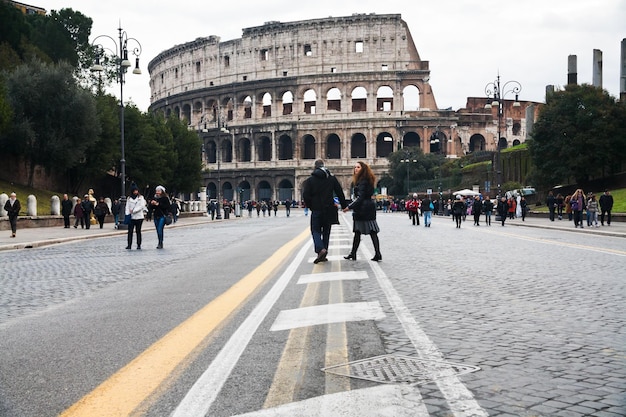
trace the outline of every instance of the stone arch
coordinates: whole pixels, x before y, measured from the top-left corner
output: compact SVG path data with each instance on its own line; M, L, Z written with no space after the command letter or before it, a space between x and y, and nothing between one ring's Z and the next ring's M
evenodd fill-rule
M286 115L292 114L293 110L293 105L294 97L292 92L291 91L287 91L282 94L283 113L281 114Z
M376 143L376 157L386 157L393 152L393 139L392 135L388 132L382 132L377 136Z
M270 183L267 181L263 180L258 183L257 188L257 200L261 201L265 200L266 201L272 200L272 189Z
M418 133L412 131L406 133L403 138L403 146L404 148L411 147L416 147L420 148L421 146L421 138Z
M272 95L268 92L266 92L262 94L261 98L262 108L263 110L262 117L266 118L272 116L272 108L273 100Z
M516 139L514 140L513 141L512 146L517 146L521 144L520 140Z
M315 141L315 137L309 134L305 134L302 139L302 159L316 159Z
M383 85L378 88L376 95L377 100L377 104L376 111L393 111L393 104L394 92L392 88L387 85Z
M304 113L309 114L315 114L316 112L316 108L317 94L314 89L309 89L304 92L303 98L304 104Z
M238 189L240 197L240 202L243 201L249 201L251 198L251 186L249 182L245 180L242 180L238 185Z
M498 143L498 148L501 149L505 149L508 147L508 143L506 138L505 137L501 137Z
M291 136L284 134L279 137L278 144L278 160L288 160L293 159L293 142Z
M188 125L191 124L191 105L187 104L184 104L182 110L183 108L183 112L182 116L183 120L185 120Z
M329 89L327 93L327 110L341 111L341 92L338 87L334 87Z
M340 139L338 135L333 133L328 136L326 142L326 157L329 159L341 159L341 143Z
M217 199L217 186L215 182L212 181L207 184L206 192L208 200L213 199Z
M468 150L469 152L482 151L486 150L486 142L485 137L481 134L474 134L470 137Z
M435 130L431 135L429 139L430 148L429 149L430 153L445 153L444 145L447 141L447 137L445 133L439 130Z
M237 161L244 162L251 162L252 157L251 152L251 143L249 138L246 137L239 139L237 149Z
M227 201L232 201L234 198L234 192L232 184L228 181L226 181L222 183L222 199L229 200Z
M220 158L221 162L232 162L232 143L230 139L224 139L221 144L220 151Z
M175 116L179 121L181 117L181 111L179 107L177 106L175 106L173 110Z
M207 142L205 150L206 154L207 163L216 163L217 161L217 146L215 140L211 140Z
M363 112L367 110L367 90L361 86L357 86L352 90L351 95L352 103L352 107L351 112Z
M243 98L242 102L243 112L243 117L244 119L248 119L252 118L252 103L253 105L252 96L248 95Z
M521 131L521 123L518 121L514 121L512 127L512 134L516 136L519 136Z
M361 133L357 133L352 136L351 141L351 158L367 158L367 140L365 136Z
M420 93L418 87L414 85L409 85L404 88L402 93L403 97L403 111L415 111L419 110L420 106Z
M261 136L257 141L257 161L270 161L272 157L272 152L271 139L267 136Z
M279 182L278 187L278 196L277 196L279 201L293 200L293 195L294 189L293 185L291 181L287 179L284 179Z

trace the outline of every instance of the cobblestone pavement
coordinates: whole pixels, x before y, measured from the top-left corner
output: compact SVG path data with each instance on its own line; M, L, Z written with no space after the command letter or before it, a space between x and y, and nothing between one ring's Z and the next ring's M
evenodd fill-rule
M380 234L385 270L396 288L402 288L404 301L420 325L450 362L479 366L482 370L462 378L481 406L492 416L625 416L626 412L626 284L623 271L626 247L623 237L615 237L578 229L576 234L564 229L538 227L552 222L542 219L526 219L527 228L513 227L522 224L521 219L512 220L504 227L498 225L475 227L470 218L457 230L450 219L435 216L431 228L411 226L405 214L379 215ZM384 319L379 325L387 351L410 356L416 350L394 320ZM437 387L431 384L419 387L432 415L448 415ZM364 298L384 299L371 281L364 281Z

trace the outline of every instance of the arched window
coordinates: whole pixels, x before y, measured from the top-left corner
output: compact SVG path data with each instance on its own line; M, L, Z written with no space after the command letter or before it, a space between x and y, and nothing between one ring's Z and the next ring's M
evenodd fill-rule
M339 136L336 134L330 134L327 139L327 150L326 154L328 159L341 159L341 144Z
M341 91L337 88L335 87L330 89L327 94L327 110L341 111Z
M217 149L216 142L214 141L208 141L205 148L206 154L207 163L216 163L217 161Z
M393 138L390 133L386 132L382 132L377 136L376 147L376 157L386 157L393 152Z
M302 159L315 159L316 157L315 142L315 138L311 135L306 134L303 138L302 155Z
M224 182L222 185L222 198L230 201L234 199L234 192L232 184L229 182Z
M266 181L260 181L258 185L257 194L259 202L260 201L268 201L272 199L272 192L271 185Z
M245 201L249 201L251 198L251 186L249 182L247 181L243 181L238 184L239 200L240 202Z
M286 179L283 179L278 185L278 200L280 201L293 200L293 187L294 189L292 182Z
M293 93L290 91L288 91L283 94L282 98L283 108L283 115L287 115L292 114L293 110Z
M221 162L232 162L232 143L230 140L226 139L222 141L220 152L221 152L220 158Z
M377 111L393 111L393 96L394 96L392 88L388 86L381 86L377 92Z
M263 96L262 98L263 110L263 117L271 117L272 113L272 98L271 94L266 92Z
M505 149L508 147L508 143L506 138L505 137L501 137L498 143L498 147L501 149Z
M278 146L279 146L278 151L278 160L286 160L293 159L293 145L291 137L287 135L281 135L279 139Z
M468 150L470 152L481 151L485 150L486 141L485 140L484 136L480 134L475 134L470 137L470 138Z
M248 119L252 118L252 99L250 96L246 96L243 101L244 113L244 119Z
M271 146L271 142L270 138L266 136L263 136L258 139L257 152L258 156L257 161L270 161L272 156L271 151L272 150Z
M419 89L414 85L408 85L403 90L403 111L415 111L419 110L420 105L419 94Z
M367 141L365 136L361 133L357 133L352 136L351 143L351 158L367 158Z
M403 146L404 148L411 147L422 147L420 146L421 142L421 139L419 135L415 132L408 132L404 135L403 142Z
M353 89L351 94L352 104L352 112L359 112L367 110L367 90L363 87L357 87Z
M237 152L237 160L241 162L250 162L251 160L251 144L249 139L247 138L241 138L239 141Z
M303 96L304 100L304 112L307 114L315 114L316 112L316 99L317 101L316 92L312 89L310 89L305 92Z

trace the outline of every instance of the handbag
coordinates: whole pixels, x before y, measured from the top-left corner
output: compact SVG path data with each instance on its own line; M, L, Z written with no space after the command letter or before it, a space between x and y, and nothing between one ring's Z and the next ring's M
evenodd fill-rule
M433 210L434 209L434 205L431 201L429 205L430 210Z
M168 213L165 217L165 225L171 225L173 221L173 219L172 215Z
M127 225L131 223L131 214L126 214L124 217L123 224Z

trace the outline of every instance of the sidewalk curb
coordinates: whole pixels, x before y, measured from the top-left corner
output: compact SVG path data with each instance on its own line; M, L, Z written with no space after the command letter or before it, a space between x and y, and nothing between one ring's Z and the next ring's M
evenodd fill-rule
M594 234L598 235L615 237L626 238L626 234L624 233L603 230L599 230L596 228L589 227L586 229L582 228L569 228L557 226L529 224L530 223L504 222L508 225L519 226L524 227L539 228L555 230L578 233L590 234Z

